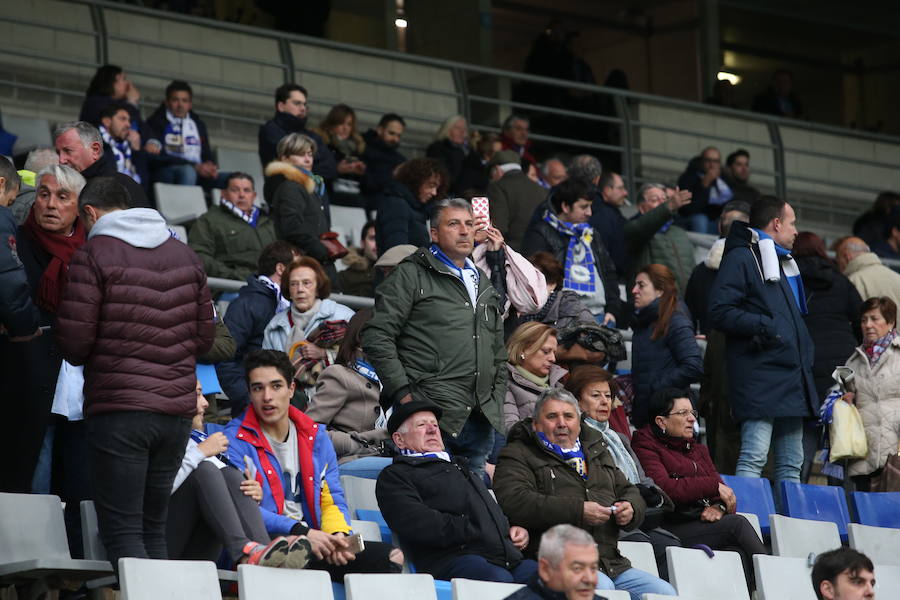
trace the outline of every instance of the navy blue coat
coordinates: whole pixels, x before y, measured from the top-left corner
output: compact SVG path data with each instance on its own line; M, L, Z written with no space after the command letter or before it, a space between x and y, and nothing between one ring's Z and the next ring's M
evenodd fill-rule
M809 417L818 407L813 376L814 346L783 270L780 282L764 283L758 261L758 246L752 244L752 231L746 223L734 222L726 241L725 254L710 294L709 315L712 327L726 334L726 360L732 413L736 421L785 417Z
M243 364L244 357L250 352L261 349L265 327L275 315L278 299L274 291L259 281L255 275L247 278L247 285L241 288L236 299L230 303L223 319L236 344L236 351L232 360L218 363L215 366L221 387L230 400L234 415L237 411L234 407L245 407L249 402L249 394Z
M403 244L410 244L418 247L429 246L431 242L428 225L429 207L418 200L406 185L392 180L377 198L376 242L379 256L392 247Z
M4 326L10 336L23 336L33 334L39 325L39 313L31 298L31 291L24 266L18 256L16 240L17 230L16 221L11 210L4 206L0 206L0 325Z
M363 138L366 144L365 150L360 158L366 165L366 171L363 177L362 186L362 191L369 195L375 195L385 190L387 185L393 180L393 170L407 159L400 153L396 147L390 147L385 144L374 130L370 129L363 134Z
M334 180L337 176L336 160L333 153L319 135L306 128L307 119L297 117L285 112L276 112L272 119L261 125L258 131L258 152L263 169L271 162L279 158L277 154L277 146L283 137L291 133L300 133L312 139L316 144L316 149L312 171L327 181Z
M627 258L625 248L624 229L626 221L619 208L606 203L599 192L593 195L592 214L589 222L604 243L620 277L624 277L627 265Z
M635 389L631 418L632 424L638 429L649 423L650 399L655 391L665 388L687 389L691 384L699 381L703 373L703 362L700 349L695 340L692 320L686 307L681 302L671 317L666 335L655 340L651 339L658 317L658 299L646 307L636 311L633 325L632 352L632 373Z

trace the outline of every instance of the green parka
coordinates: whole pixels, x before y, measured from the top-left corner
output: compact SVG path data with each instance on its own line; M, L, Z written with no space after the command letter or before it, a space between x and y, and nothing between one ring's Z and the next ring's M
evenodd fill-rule
M664 232L660 229L675 216L669 209L667 203L663 204L643 215L638 214L627 221L624 227L625 244L627 256L631 257L628 266L628 277L632 283L638 270L649 264L661 264L669 268L676 279L679 297L683 297L691 274L697 263L693 245L685 230L673 224Z
M474 309L463 282L426 248L420 248L402 262L376 289L374 315L362 331L362 347L383 384L383 394L394 403L409 392L416 399L428 399L442 409L441 429L453 437L458 436L469 415L477 406L497 431L503 431L502 409L506 390L507 371L499 295L482 270Z
M529 544L525 555L535 557L542 534L551 527L565 523L580 527L592 535L598 545L601 571L613 579L632 566L619 552L617 545L619 527L612 517L604 524L588 525L583 522L583 509L585 501L594 501L607 508L620 500L631 502L635 517L622 529L635 530L643 522L646 506L636 486L632 485L618 468L601 433L582 423L579 436L587 465L588 479L584 479L559 456L545 447L533 430L533 419L529 417L515 425L509 432L506 447L501 451L493 482L493 488L500 505L512 525L522 526L529 531Z
M259 255L265 246L276 240L274 225L267 215L261 212L255 229L222 205L212 207L194 223L189 234L189 245L202 260L207 276L243 281L256 272Z

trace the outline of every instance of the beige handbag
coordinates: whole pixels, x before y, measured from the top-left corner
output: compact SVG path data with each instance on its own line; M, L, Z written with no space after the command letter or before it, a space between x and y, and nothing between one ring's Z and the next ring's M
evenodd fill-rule
M829 431L831 446L829 461L834 462L843 459L861 459L866 457L868 448L866 435L859 412L856 407L842 400L838 400L834 403L833 418Z

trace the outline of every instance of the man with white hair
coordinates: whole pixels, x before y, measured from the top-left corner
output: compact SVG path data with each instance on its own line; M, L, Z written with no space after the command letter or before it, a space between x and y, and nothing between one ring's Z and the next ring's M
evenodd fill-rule
M559 158L549 158L540 164L540 184L544 187L549 189L557 185L568 178L569 174L565 164Z
M46 146L32 149L27 156L24 168L18 171L21 181L18 194L10 207L18 225L23 224L28 215L34 202L36 190L36 174L44 168L58 163L58 156L52 147Z
M885 266L877 255L870 251L869 246L861 239L857 237L849 237L839 241L835 248L837 262L841 271L855 286L863 299L885 296L891 298L895 303L900 304L900 274Z
M541 538L538 553L538 576L521 589L508 596L505 600L601 600L596 593L599 567L599 554L595 540L584 530L568 524L559 524L546 531Z
M98 129L89 123L82 121L75 121L62 124L53 131L53 140L60 164L69 166L79 171L87 181L102 176L112 177L127 189L132 207L152 207L143 188L133 179L127 175L118 172L114 158L104 154L102 138Z

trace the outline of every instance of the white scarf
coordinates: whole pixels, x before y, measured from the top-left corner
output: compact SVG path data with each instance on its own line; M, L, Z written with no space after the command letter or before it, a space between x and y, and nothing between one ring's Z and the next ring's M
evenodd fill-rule
M164 133L164 146L168 155L177 157L196 164L201 163L202 144L198 128L196 123L189 114L183 118L175 117L167 108L166 113L168 124Z

